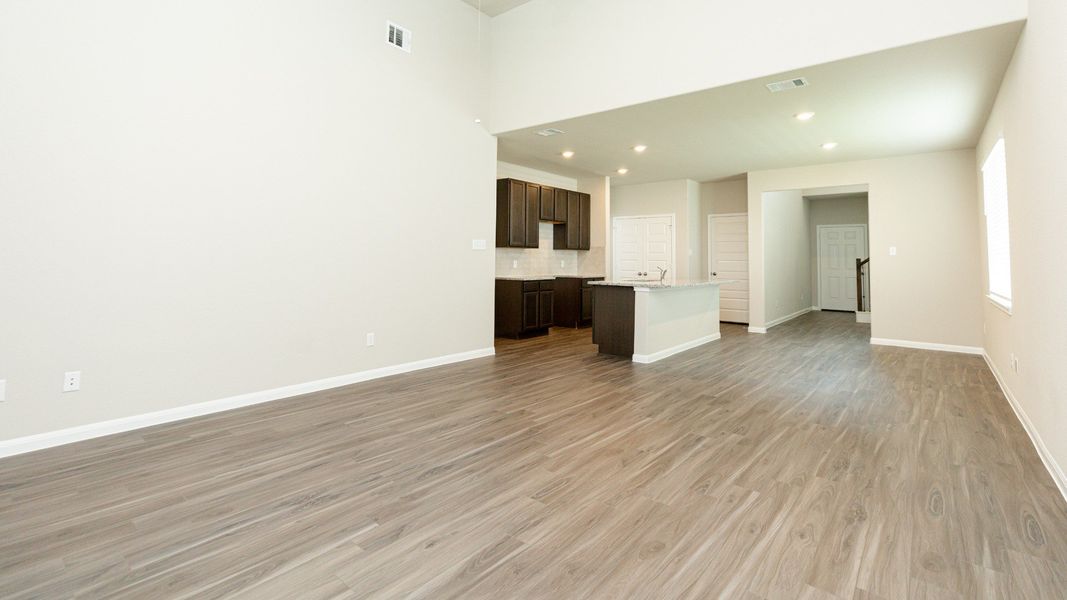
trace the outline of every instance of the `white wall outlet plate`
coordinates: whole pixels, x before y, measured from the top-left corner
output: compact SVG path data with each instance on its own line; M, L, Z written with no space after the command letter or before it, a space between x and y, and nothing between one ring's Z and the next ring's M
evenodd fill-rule
M487 244L486 240L482 239L473 239L472 242L472 250L487 250Z
M513 260L512 263L512 268L518 268L518 262L517 260Z
M889 255L892 256L896 256L897 254L897 247L893 246L889 248Z
M373 333L368 333L366 336L366 346L370 347L375 345L375 334Z
M78 391L80 388L81 371L73 371L64 373L63 388L63 392L69 392Z
M0 402L6 401L6 380L0 380Z

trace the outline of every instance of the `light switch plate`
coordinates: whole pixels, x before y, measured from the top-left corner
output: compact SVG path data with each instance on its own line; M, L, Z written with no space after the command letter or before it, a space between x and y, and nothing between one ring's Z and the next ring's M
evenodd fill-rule
M472 242L472 250L486 250L487 246L486 240L482 239L473 239Z
M897 247L893 246L889 248L889 255L892 256L896 256L897 254Z

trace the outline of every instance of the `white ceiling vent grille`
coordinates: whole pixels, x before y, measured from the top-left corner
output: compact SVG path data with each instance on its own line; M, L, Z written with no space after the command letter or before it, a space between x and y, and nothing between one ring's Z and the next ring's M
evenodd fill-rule
M772 92L779 92L806 86L809 85L808 79L802 77L795 78L766 84L766 87Z
M410 53L411 49L412 34L411 31L399 26L394 23L387 21L387 43Z
M562 134L566 132L558 129L552 128L548 128L534 132L540 136L547 137Z

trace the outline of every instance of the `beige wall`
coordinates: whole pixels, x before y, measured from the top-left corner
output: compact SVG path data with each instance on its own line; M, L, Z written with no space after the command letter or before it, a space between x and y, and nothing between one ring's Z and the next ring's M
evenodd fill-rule
M982 307L976 292L981 288L977 235L978 221L973 202L977 194L973 149L748 173L751 326L763 327L772 313L766 304L762 194L770 191L868 184L872 286L872 337L897 340L975 347L981 346ZM890 245L898 248L897 256L888 256Z
M1067 255L1067 236L1063 233L1067 217L1067 172L1062 163L1067 154L1067 119L1064 114L1064 100L1067 96L1067 36L1067 4L1059 0L1031 0L1029 19L983 135L971 171L980 188L980 168L996 140L1003 135L1006 149L1012 269L1013 312L1010 316L985 299L985 258L984 229L979 227L982 286L977 294L985 323L984 347L1004 384L1014 398L1048 464L1057 475L1063 493L1067 495L1067 391L1067 280L1062 263ZM971 211L984 228L983 211L980 202ZM1011 354L1018 356L1018 373L1011 369Z
M150 412L412 361L492 347L495 140L473 118L488 114L487 40L479 47L477 11L459 1L377 0L337 3L267 0L260 2L179 2L104 0L90 2L0 2L0 81L4 82L0 127L0 281L0 379L7 379L7 401L0 404L0 440ZM409 54L384 43L384 23L388 18L414 30L414 52ZM60 393L64 371L82 370L81 392ZM472 239L487 240L488 251L472 251ZM376 332L376 346L365 346L367 332Z
M822 0L815 11L809 3L780 0L751 0L744 2L711 2L704 0L535 0L492 19L493 72L492 83L493 110L492 131L502 132L705 89L1026 18L1026 0L899 0L892 2L857 2L853 0ZM551 74L552 85L530 85Z
M578 266L579 274L583 276L606 276L609 272L609 254L607 250L610 212L610 177L604 176L593 176L578 178L578 191L590 194L591 208L590 250L578 253Z
M753 327L768 326L804 310L810 310L812 303L811 299L810 226L809 208L800 190L762 192L762 221L765 241L763 259L765 282L765 298L766 314L765 323L750 323Z
M699 184L691 180L674 180L661 182L633 185L616 185L611 187L610 217L661 215L671 214L675 216L676 274L687 279L696 279L700 277L701 267L700 237L699 212Z
M819 306L818 255L818 225L868 224L867 193L852 196L842 197L821 197L817 196L806 198L809 204L810 216L810 228L811 286L813 306Z
M699 188L700 200L700 214L699 218L700 234L699 252L701 265L699 274L703 277L708 277L710 273L709 255L708 248L709 242L708 215L719 214L747 213L748 209L747 184L747 178L726 181L701 183Z

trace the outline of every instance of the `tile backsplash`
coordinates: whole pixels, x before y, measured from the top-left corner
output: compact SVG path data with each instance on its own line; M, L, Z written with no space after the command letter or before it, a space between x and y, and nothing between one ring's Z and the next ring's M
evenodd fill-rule
M588 251L566 250L553 250L553 225L549 223L539 223L539 247L523 249L517 248L496 248L496 276L569 275L598 276L604 275L604 247L597 247Z

